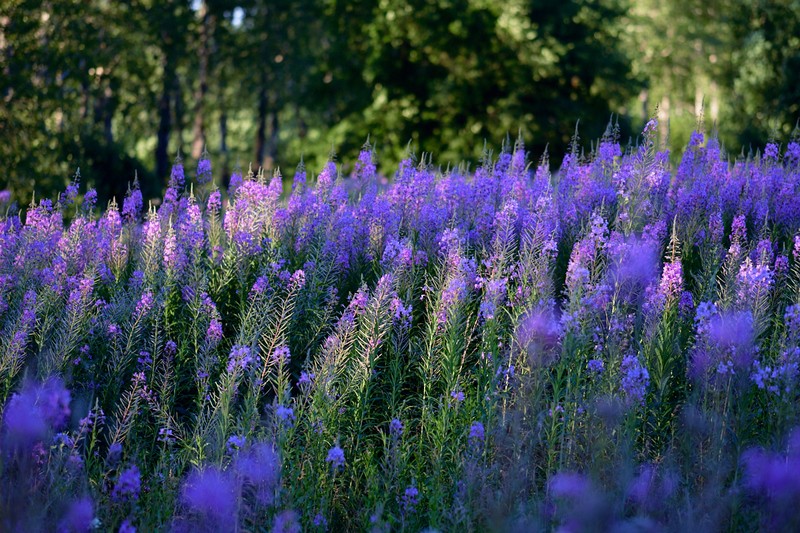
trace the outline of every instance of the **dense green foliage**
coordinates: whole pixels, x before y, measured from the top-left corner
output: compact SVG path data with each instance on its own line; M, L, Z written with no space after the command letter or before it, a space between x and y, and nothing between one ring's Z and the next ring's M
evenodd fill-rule
M172 154L179 150L198 160L205 143L227 177L237 161L273 169L279 161L296 161L303 153L315 155L308 163L319 167L332 144L345 159L352 158L369 134L384 166L398 159L409 142L444 163L480 156L483 138L498 139L521 131L536 155L548 144L557 161L579 121L584 139L599 138L611 113L619 114L623 139L660 104L663 136L670 117L673 148L686 143L704 100L707 123L722 121L720 136L731 152L762 145L773 134L785 140L799 113L800 9L796 0L757 2L730 0L661 2L616 0L567 1L403 0L133 0L4 0L0 14L0 137L1 189L11 189L19 203L28 203L35 175L39 194L51 195L64 186L79 166L85 182L96 185L101 201L123 196L136 170L146 199L162 195Z

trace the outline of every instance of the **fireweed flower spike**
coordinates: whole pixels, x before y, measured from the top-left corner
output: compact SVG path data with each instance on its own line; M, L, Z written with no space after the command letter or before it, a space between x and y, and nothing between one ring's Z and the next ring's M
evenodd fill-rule
M59 531L77 532L90 530L94 519L94 506L90 497L83 497L71 502L68 507L65 515L61 521L59 527Z
M205 147L204 148L201 157L197 165L196 179L198 184L203 185L212 181L212 171L211 162L209 158L209 155Z
M134 501L138 500L141 488L141 478L139 469L134 465L125 470L120 474L112 492L112 499L119 501Z
M468 439L470 444L474 446L478 446L483 443L485 435L485 430L483 424L480 422L473 422L470 428Z
M209 466L202 469L191 472L184 483L181 496L181 501L190 512L192 516L198 520L198 524L207 523L215 530L221 530L235 521L236 501L236 486L234 480L228 472L224 472L213 466Z
M233 373L237 369L245 370L249 363L253 361L250 348L245 346L234 345L230 353L228 361L227 370L229 373Z
M345 463L345 457L344 452L338 445L334 445L328 452L326 459L326 462L330 464L333 469L336 470L344 467Z
M219 190L214 190L209 196L207 203L207 209L212 212L220 212L222 205L221 198L221 194Z
M401 505L403 512L409 514L415 512L417 506L419 502L419 491L417 487L413 484L406 488L401 499Z
M280 487L281 467L281 461L279 456L272 444L262 442L253 444L248 450L238 452L233 468L243 482L246 489L254 492L257 501L262 505L271 505L275 499L276 491Z
M229 454L232 454L239 450L243 448L246 442L246 438L242 436L234 435L227 440L226 448Z
M132 222L137 221L141 213L143 205L143 198L139 186L138 177L135 177L133 185L133 189L129 188L127 193L123 201L122 216L126 222Z
M276 533L302 533L302 528L300 522L298 512L291 510L286 510L277 514L274 519L271 532Z
M639 358L635 355L628 355L623 358L620 369L622 390L632 403L643 403L649 382L649 374L646 368L640 363Z
M391 420L389 426L391 435L398 437L402 436L404 429L402 422L399 419L395 418Z
M164 530L189 531L284 530L423 530L433 523L472 529L693 529L797 531L799 432L794 428L800 370L800 131L749 157L728 158L715 135L698 128L675 169L657 141L658 123L649 121L637 145L623 148L616 124L583 150L577 137L561 163L526 152L522 141L484 152L476 169L465 164L439 168L429 155L408 155L386 176L371 145L343 166L330 159L316 175L301 164L287 192L279 172L233 170L227 191L217 190L207 151L194 165L190 182L178 157L162 198L143 213L143 191L134 179L127 194L95 209L99 192L81 192L77 174L57 200L37 198L22 210L0 191L0 531ZM495 523L509 486L526 494L510 522ZM561 470L561 465L579 466L600 445L588 472Z
M170 188L181 189L185 186L185 179L184 168L182 160L179 152L176 156L175 160L172 166L171 171L169 184Z

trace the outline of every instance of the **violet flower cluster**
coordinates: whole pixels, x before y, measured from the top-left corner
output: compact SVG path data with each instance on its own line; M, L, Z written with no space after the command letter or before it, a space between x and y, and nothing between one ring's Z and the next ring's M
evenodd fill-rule
M97 210L98 193L72 178L58 202L42 198L21 209L3 192L0 200L0 530L229 531L269 528L276 531L403 530L635 530L797 530L800 369L800 147L797 137L734 161L713 137L696 131L675 168L656 142L657 122L650 121L636 144L621 146L614 126L582 152L576 143L558 167L544 154L528 154L521 140L484 154L477 165L435 166L429 156L408 156L387 176L385 164L367 144L351 167L330 159L316 175L302 164L293 175L233 171L227 189L206 152L187 175L180 157L174 162L162 199L145 199L135 176L125 197Z

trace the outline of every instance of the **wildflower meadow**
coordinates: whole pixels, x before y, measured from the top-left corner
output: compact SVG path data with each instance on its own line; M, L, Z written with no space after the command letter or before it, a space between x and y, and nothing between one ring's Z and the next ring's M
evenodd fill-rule
M146 204L135 179L125 197L98 207L96 192L75 178L57 199L37 198L21 210L0 192L0 531L242 531L800 531L800 139L797 135L740 158L727 154L714 135L696 131L676 164L656 141L657 123L652 119L637 140L622 145L612 124L602 139L584 148L577 138L553 173L547 154L529 154L520 139L484 156L474 169L407 155L389 177L376 172L377 153L367 144L350 168L332 159L314 172L300 164L284 185L284 175L236 171L222 177L206 154L191 163L176 158L163 199Z

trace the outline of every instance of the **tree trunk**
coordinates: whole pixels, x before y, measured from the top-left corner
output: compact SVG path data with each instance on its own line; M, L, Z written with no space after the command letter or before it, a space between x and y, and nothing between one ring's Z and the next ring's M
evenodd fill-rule
M712 122L712 126L716 126L718 120L719 114L719 97L718 86L716 81L712 81L710 87L710 117Z
M104 135L106 142L110 145L114 143L112 122L117 102L113 98L113 92L109 81L109 85L105 88L104 97L104 110L103 123Z
M257 126L255 148L255 165L257 169L263 165L265 156L266 140L266 127L268 100L267 96L266 77L263 73L261 79L261 86L259 91L258 104Z
M228 184L226 180L229 173L229 158L227 142L228 127L227 124L227 113L224 98L220 98L220 113L219 120L220 142L220 151L221 155L223 184L227 187Z
M671 101L668 91L662 96L658 112L659 132L660 142L662 146L668 143L669 139L669 123L671 108Z
M220 151L223 156L227 156L228 149L227 144L227 114L224 108L222 108L220 114L219 120L220 136Z
M171 87L174 81L174 66L171 59L168 55L165 61L162 85L162 92L159 102L158 110L159 116L159 126L157 134L156 159L156 175L158 180L162 180L168 175L170 166L169 161L168 149L169 139L172 127L172 120L170 106L170 99Z
M269 137L266 150L265 167L269 169L275 169L277 160L278 152L279 119L277 105L274 105L270 117Z
M184 102L182 96L181 78L175 73L173 77L172 88L172 95L174 110L174 117L175 130L178 138L177 141L179 147L183 147L184 143L183 133L184 133L186 126Z
M226 85L224 81L225 77L223 73L218 84L219 89L218 96L218 106L220 111L219 120L220 142L220 151L223 156L223 160L226 161L228 153L227 138L228 129L227 122L227 108L225 96Z
M105 85L101 96L96 99L94 107L93 118L95 124L102 125L105 142L109 145L113 144L113 137L112 120L115 109L115 105L113 101L113 96L112 81L108 80Z
M198 78L199 84L198 89L195 95L195 112L193 132L192 157L196 160L200 158L206 140L204 116L204 103L208 90L208 75L210 28L210 18L205 0L200 4L199 14L201 18L199 52L199 67Z

